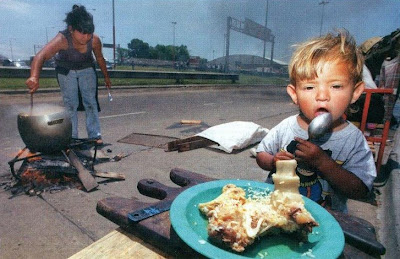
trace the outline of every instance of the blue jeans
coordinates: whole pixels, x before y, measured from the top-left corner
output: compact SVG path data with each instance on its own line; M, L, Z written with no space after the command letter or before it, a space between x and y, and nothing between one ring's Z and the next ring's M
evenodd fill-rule
M68 75L58 74L58 81L60 86L64 104L65 107L70 116L72 124L72 138L78 138L78 113L77 109L79 105L78 90L78 86L81 93L83 105L85 109L86 121L86 127L88 138L97 138L101 137L100 124L96 99L96 85L97 81L95 72L93 68L87 68L80 70L70 70Z

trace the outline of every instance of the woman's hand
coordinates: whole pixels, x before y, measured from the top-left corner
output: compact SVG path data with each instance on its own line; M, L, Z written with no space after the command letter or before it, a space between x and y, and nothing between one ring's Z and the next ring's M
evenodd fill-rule
M111 87L111 81L109 77L108 77L104 79L105 83L105 85L109 90Z
M25 84L28 86L29 90L30 93L34 93L39 87L39 79L37 77L33 76L29 77L26 81Z

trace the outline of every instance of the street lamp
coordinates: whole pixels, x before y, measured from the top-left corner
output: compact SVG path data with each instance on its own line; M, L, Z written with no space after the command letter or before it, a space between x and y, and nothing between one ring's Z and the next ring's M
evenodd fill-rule
M324 15L324 6L330 2L327 1L323 1L318 4L321 5L322 5L322 13L321 17L320 30L320 37L322 34L323 21Z
M175 63L175 27L177 23L178 22L171 22L173 25L173 60Z
M15 38L11 38L9 39L10 45L11 59L13 62L14 60L13 53L12 44L12 40L15 40Z

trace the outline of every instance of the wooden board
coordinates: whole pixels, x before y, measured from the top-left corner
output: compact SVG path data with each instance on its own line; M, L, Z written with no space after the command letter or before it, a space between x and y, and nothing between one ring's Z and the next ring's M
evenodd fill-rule
M156 248L150 246L142 240L126 231L120 228L118 228L86 248L73 255L68 259L75 259L110 258L120 259L129 258L172 258L172 257L161 251Z
M217 143L208 139L198 136L193 136L187 138L175 140L167 143L167 147L166 147L165 151L177 151L182 152L205 147L217 144Z
M149 206L151 204L141 202L135 197L130 199L119 197L112 197L101 200L97 204L97 212L120 226L125 230L135 235L168 254L180 257L192 257L199 258L200 255L187 246L177 235L171 226L168 211L162 213L138 222L134 224L129 221L127 215L132 212ZM368 254L376 256L385 252L385 248L376 240L376 236L374 228L370 223L362 219L346 214L338 212L330 212L339 223L344 231L346 241L345 258L350 257L355 254ZM216 179L182 169L175 168L170 171L170 177L173 182L181 187L175 188L164 185L152 179L144 179L140 181L137 186L141 194L161 200L156 203L162 203L174 198L181 192L190 187L199 183L210 181Z
M77 169L78 173L78 177L82 183L87 192L89 192L97 188L98 184L94 177L91 174L82 164L79 158L71 148L68 153L68 157L71 164Z

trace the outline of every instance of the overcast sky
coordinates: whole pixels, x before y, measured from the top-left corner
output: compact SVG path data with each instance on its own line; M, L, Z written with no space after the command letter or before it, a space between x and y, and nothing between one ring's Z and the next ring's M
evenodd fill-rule
M321 5L322 0L130 0L115 0L115 15L116 43L125 48L132 39L138 38L154 46L158 44L172 45L174 41L174 26L171 22L175 22L175 45L187 45L190 54L211 60L223 56L227 19L228 15L242 22L247 18L265 26L265 17L268 12L267 25L275 36L274 59L288 62L292 53L292 45L320 34L322 13L323 13L322 34L337 28L347 28L359 44L372 37L387 35L400 27L400 0L325 0L329 4ZM15 59L25 59L34 54L35 46L43 45L65 27L65 14L71 10L73 4L78 3L84 5L94 15L95 32L103 39L103 43L112 43L112 0L0 0L0 54ZM240 54L263 55L263 41L231 30L230 54ZM112 49L104 49L105 58L112 60ZM267 43L266 56L270 56L271 44Z

